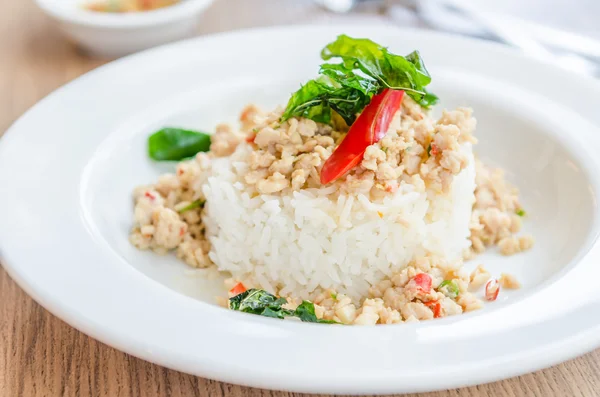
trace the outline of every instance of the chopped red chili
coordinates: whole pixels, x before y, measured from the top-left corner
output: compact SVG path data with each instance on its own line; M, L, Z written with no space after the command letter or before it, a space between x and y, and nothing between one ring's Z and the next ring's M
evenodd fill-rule
M350 128L346 136L341 143L332 154L325 162L321 171L321 183L326 184L332 182L354 167L363 159L366 148L382 139L386 134L393 117L401 105L404 92L399 90L386 89L379 94L374 96L369 104L365 108Z
M487 282L485 289L485 299L489 301L495 301L497 298L500 291L500 285L498 279L494 279Z
M423 293L428 293L431 291L432 283L432 279L430 275L426 273L418 273L412 280Z

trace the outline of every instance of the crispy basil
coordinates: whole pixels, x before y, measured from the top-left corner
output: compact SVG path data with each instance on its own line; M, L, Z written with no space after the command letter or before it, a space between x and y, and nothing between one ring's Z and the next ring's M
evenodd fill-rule
M282 116L282 122L294 116L308 118L321 123L333 124L335 112L350 126L375 95L387 88L403 90L423 107L427 108L435 104L438 98L424 88L431 82L431 78L419 53L415 51L405 57L393 54L383 47L368 39L357 39L341 34L334 42L330 43L322 50L321 56L324 61L335 60L341 63L325 63L321 65L319 77L306 83L292 95Z
M318 319L315 313L315 309L314 304L308 301L303 301L294 311L281 307L288 302L285 298L279 298L263 290L257 289L250 289L229 299L229 308L235 310L267 317L282 319L286 317L296 317L305 322L336 324L336 321Z

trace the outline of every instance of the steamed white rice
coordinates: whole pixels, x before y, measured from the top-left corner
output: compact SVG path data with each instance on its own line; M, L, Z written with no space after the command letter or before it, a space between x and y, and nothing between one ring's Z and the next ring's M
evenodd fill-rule
M259 194L247 187L242 177L246 171L249 146L241 145L231 157L213 160L211 175L202 189L206 202L203 220L211 247L209 257L220 270L230 272L234 279L245 280L270 292L307 299L317 290L332 288L356 299L366 296L369 288L428 252L445 258L458 259L469 245L469 222L474 200L475 170L471 143L463 143L460 150L468 156L469 165L453 178L449 191L442 193L428 189L421 193L410 183L402 183L395 193L387 195L381 200L371 201L366 194L348 194L337 192L339 185L301 190L288 195Z

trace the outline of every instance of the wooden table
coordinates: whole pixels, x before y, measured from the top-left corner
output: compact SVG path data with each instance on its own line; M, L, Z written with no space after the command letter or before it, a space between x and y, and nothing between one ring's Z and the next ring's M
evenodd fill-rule
M266 391L241 387L199 378L174 371L146 362L115 350L80 333L46 311L25 294L8 276L0 267L0 396L145 396L297 396L298 394ZM0 0L0 134L27 109L54 89L105 62L85 57L62 39L53 25L27 0ZM600 396L600 349L585 356L543 371L496 383L446 392L423 394L430 397L455 396L461 397L474 396L562 396ZM223 2L217 2L206 18L215 20L215 14L224 15ZM221 23L218 28L227 29L226 23ZM217 30L206 25L205 30Z

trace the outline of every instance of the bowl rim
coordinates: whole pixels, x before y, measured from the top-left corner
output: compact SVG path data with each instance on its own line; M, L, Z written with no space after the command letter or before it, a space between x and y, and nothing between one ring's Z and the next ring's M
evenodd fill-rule
M174 5L155 10L149 11L130 13L105 13L92 11L84 9L81 5L87 2L84 0L69 0L67 5L60 5L57 0L35 0L36 5L50 16L61 21L79 25L101 28L137 28L160 25L192 17L209 6L215 0L184 0Z

